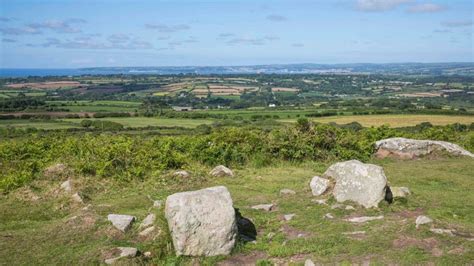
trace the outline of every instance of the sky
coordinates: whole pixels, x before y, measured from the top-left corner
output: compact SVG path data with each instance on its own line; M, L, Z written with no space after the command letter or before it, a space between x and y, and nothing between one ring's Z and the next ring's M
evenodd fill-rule
M221 0L217 1L181 0L0 0L0 68L69 68L125 66L197 66L314 63L328 64L345 63L445 62L474 62L473 34L474 0L326 0Z

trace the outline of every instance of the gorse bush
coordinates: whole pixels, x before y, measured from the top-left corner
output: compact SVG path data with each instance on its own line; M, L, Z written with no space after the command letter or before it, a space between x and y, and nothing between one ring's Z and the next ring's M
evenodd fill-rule
M322 161L355 159L366 160L373 154L375 141L390 137L400 136L421 139L430 139L450 141L458 144L470 150L474 150L474 132L470 128L457 125L445 126L418 127L414 130L402 129L393 129L386 127L361 128L356 126L343 127L324 124L312 124L302 118L297 125L270 130L266 130L244 127L217 128L208 135L153 137L138 135L127 136L123 135L85 133L80 135L67 135L67 133L31 134L25 137L0 142L0 190L6 192L41 176L45 168L54 163L66 163L77 175L90 175L99 178L110 178L123 181L141 180L158 175L162 170L183 168L192 163L197 163L212 166L223 164L234 167L244 166L248 164L255 166L263 166L279 160L298 162L306 160L318 160Z

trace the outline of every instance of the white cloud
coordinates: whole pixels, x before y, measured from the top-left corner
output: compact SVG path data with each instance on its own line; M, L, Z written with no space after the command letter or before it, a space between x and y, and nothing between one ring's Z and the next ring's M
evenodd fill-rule
M170 33L179 31L188 30L190 29L190 26L185 24L174 25L158 24L145 24L145 28L152 30L155 30L159 32L163 32Z
M72 19L62 20L48 20L43 22L37 23L31 23L27 25L28 27L39 30L42 29L49 29L54 31L58 33L78 33L82 31L77 27L76 23L77 24L86 23L86 21L82 19L74 18L70 18Z
M442 26L449 27L469 27L473 25L473 21L471 20L456 20L454 21L445 21L441 23Z
M267 21L268 20L278 22L286 21L287 19L287 18L281 15L273 14L266 16Z
M413 1L414 0L357 0L356 6L356 10L357 9L361 11L372 12L378 12L391 10L396 8L403 4L409 3Z
M430 3L425 3L421 4L413 5L406 10L411 13L433 13L442 11L446 10L446 7L441 5Z

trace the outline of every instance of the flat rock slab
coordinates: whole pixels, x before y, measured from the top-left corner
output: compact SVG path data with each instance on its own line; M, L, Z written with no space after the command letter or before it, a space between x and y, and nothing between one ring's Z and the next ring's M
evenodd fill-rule
M284 214L284 219L285 221L289 221L293 219L296 214L286 214L285 216Z
M403 138L390 138L377 141L375 144L376 150L377 148L376 156L380 158L391 157L402 159L413 159L422 156L428 155L436 151L444 151L456 156L466 156L474 158L474 154L466 150L455 144L448 142L443 141L423 140L419 140Z
M289 189L283 189L281 190L280 191L280 195L294 195L297 193L293 190Z
M150 214L148 215L147 215L140 225L140 228L145 228L150 226L153 225L154 222L156 218L156 215L154 214Z
M136 257L138 253L138 251L136 248L130 247L118 247L117 249L121 250L119 256L105 260L105 263L109 265L114 263L118 260L125 257Z
M155 226L150 226L152 227L149 227L145 229L139 233L139 236L146 237L150 235L155 229Z
M382 167L376 165L363 163L357 160L350 160L333 164L327 169L323 176L333 178L336 182L333 192L334 197L338 202L342 202L350 200L358 203L366 208L377 207L379 202L385 198L385 188L387 183L387 179Z
M222 165L218 165L220 166L217 166L213 169L210 171L210 175L217 177L222 177L226 176L233 177L234 175L234 174L232 170Z
M364 216L360 217L355 217L346 219L346 221L348 221L354 223L364 223L370 221L376 220L380 220L384 218L384 216Z
M131 226L135 219L135 217L130 215L113 214L109 214L107 218L113 225L115 227L119 230L123 232L126 232Z
M165 206L165 213L175 250L177 256L183 255L192 256L207 256L228 255L234 247L238 233L235 210L233 204L230 193L225 186L218 186L195 191L184 192L178 193L168 196Z
M434 221L432 219L426 216L421 215L417 217L415 221L416 227L417 228L421 225L431 223Z
M251 207L252 209L259 210L270 211L274 208L274 204L258 204L260 205L255 205Z

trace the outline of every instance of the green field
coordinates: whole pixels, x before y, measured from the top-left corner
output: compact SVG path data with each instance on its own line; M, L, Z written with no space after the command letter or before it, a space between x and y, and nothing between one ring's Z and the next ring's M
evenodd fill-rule
M138 110L142 102L120 101L47 101L48 104L52 105L56 105L57 107L69 109L72 112L134 112Z
M90 119L93 120L103 120L116 122L121 124L125 127L134 128L139 128L151 126L168 127L182 127L193 128L203 124L211 124L214 120L204 119L176 119L158 118L136 117L126 117L124 118L108 118ZM12 127L19 128L35 128L48 130L53 129L81 128L80 124L83 119L67 119L45 120L32 120L17 119L13 120L0 120L0 128Z
M337 116L314 118L310 119L315 122L326 123L333 122L339 124L345 124L353 122L358 122L366 127L388 125L391 127L401 127L414 126L423 122L429 122L435 125L444 125L456 123L467 124L474 123L474 116L465 116L443 115L405 115L392 114L388 115L359 115ZM282 119L281 122L295 122L295 119Z
M59 192L58 188L63 180L43 178L6 196L0 196L0 231L2 238L0 242L0 260L7 265L47 264L51 265L78 264L86 265L103 263L108 251L118 246L133 246L143 252L151 251L152 259L138 258L121 260L124 265L154 264L159 265L213 265L219 261L264 265L279 263L301 265L309 258L318 263L347 265L368 263L378 265L396 264L401 265L470 265L474 260L474 243L463 236L449 236L435 234L429 231L430 225L414 228L417 215L427 215L434 220L432 226L438 228L453 228L465 235L474 234L474 195L471 189L474 185L474 159L453 158L449 159L407 161L387 160L372 160L383 167L391 185L410 187L412 195L391 205L382 202L379 209L364 209L353 204L356 210L331 209L332 199L327 206L315 204L307 183L313 176L322 174L330 163L312 162L297 165L288 163L282 163L268 167L235 169L236 176L232 178L214 178L207 175L210 168L192 165L185 169L192 172L192 177L185 180L173 179L167 171L143 182L124 183L78 176L72 178L75 189L88 196L85 204L74 203L66 194ZM239 243L231 255L208 258L175 257L163 209L152 208L152 199L163 199L175 192L197 189L216 185L225 185L230 190L235 207L239 209L243 216L252 220L258 231L256 243ZM109 213L131 214L139 218L130 231L124 234L114 230L106 218ZM157 214L155 225L160 230L155 239L142 240L137 237L140 223L149 212ZM383 220L357 224L347 223L345 217L384 215ZM272 202L277 205L276 210L269 212L253 210L252 205ZM285 187L296 191L296 195L280 196L279 191ZM282 216L290 213L297 214L291 221L283 221ZM345 234L357 231L366 232L353 236ZM331 213L335 219L323 218L326 213ZM395 243L406 243L400 246Z

